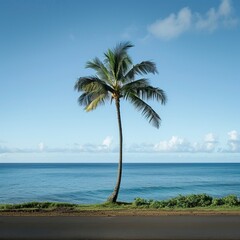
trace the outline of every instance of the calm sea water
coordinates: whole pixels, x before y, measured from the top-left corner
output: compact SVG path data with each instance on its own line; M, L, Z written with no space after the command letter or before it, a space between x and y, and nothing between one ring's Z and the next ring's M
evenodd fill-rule
M0 203L18 203L32 201L51 201L81 203L99 203L104 202L111 193L115 185L117 173L117 164L0 164ZM235 194L240 198L240 164L210 164L197 163L193 164L151 164L124 164L122 183L119 196L119 200L124 201L131 201L138 197L150 199L165 199L176 196L180 194L205 193L218 197L230 194Z

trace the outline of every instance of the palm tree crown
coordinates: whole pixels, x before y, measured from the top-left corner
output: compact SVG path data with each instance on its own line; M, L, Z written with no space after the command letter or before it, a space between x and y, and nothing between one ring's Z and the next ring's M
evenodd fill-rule
M161 120L159 116L144 100L156 100L161 102L161 104L166 104L166 96L163 90L150 85L148 79L144 78L137 78L137 76L149 73L158 73L154 62L148 61L144 61L134 66L127 50L134 46L129 42L124 42L119 44L112 50L109 49L105 54L105 58L103 62L97 58L96 58L91 61L87 62L86 67L96 71L96 76L80 77L75 84L75 90L82 92L78 100L80 105L86 106L85 107L86 112L94 110L98 105L103 104L108 100L112 101L114 100L116 105L119 133L119 159L117 183L112 195L108 199L108 201L116 203L120 187L122 172L122 163L123 141L122 127L120 109L120 99L124 99L130 101L154 126L158 128Z
M104 54L105 58L103 62L97 57L92 60L87 62L86 68L90 68L96 71L96 75L92 76L82 77L79 78L75 85L75 90L82 92L78 100L79 104L85 106L86 112L94 110L98 105L103 104L108 100L112 101L113 99L119 102L121 98L130 101L155 127L159 128L161 117L144 101L149 99L160 101L162 105L166 103L166 96L163 90L155 87L152 87L147 78L142 78L136 79L138 75L143 75L149 73L157 74L157 71L155 63L150 61L144 61L134 66L127 50L134 46L129 42L122 42L116 46L113 50L109 50Z

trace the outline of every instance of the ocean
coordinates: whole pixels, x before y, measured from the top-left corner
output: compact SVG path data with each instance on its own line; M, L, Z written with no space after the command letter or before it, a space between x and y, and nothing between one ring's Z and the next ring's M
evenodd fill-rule
M0 164L0 203L19 203L33 201L49 201L79 203L101 203L105 201L112 192L116 182L117 174L117 164L105 163L101 163L97 164L93 163L89 164L84 163L74 164L47 164L43 163L35 164ZM230 194L234 194L240 197L240 163L181 163L177 164L171 163L127 163L123 165L123 171L121 187L118 200L121 201L132 201L137 197L148 199L162 200L181 195L205 193L215 197L221 197Z

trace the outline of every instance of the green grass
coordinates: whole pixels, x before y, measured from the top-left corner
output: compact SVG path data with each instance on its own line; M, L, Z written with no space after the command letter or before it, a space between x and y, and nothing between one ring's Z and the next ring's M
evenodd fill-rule
M107 211L111 210L113 211L136 210L147 211L145 210L178 211L240 211L240 200L234 195L229 195L225 197L221 198L214 198L208 195L204 194L193 194L185 196L181 195L177 197L166 200L157 201L153 200L148 200L140 198L136 198L132 203L110 203L108 202L100 204L72 204L68 203L48 202L32 202L17 204L0 204L0 212L13 211L57 211L55 210L66 211Z
M14 204L0 204L0 210L12 210L29 209L52 209L63 208L72 209L79 205L75 204L66 203L50 202L26 202L28 203Z

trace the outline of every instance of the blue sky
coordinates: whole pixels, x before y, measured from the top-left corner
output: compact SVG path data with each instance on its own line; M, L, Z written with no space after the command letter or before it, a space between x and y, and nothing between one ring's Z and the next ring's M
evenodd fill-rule
M153 85L162 88L168 96L168 102L165 107L153 102L152 106L161 115L162 123L159 130L154 128L128 103L122 102L122 112L124 136L124 158L125 162L148 161L180 162L189 161L218 161L233 162L240 161L240 114L238 105L240 101L240 45L240 2L236 0L189 1L179 0L123 1L119 2L107 1L56 1L0 0L0 79L1 83L0 92L1 125L0 132L0 162L117 162L118 133L115 106L107 104L88 114L77 104L78 93L72 88L78 77L95 74L90 69L85 69L85 62L97 56L103 59L103 53L121 41L130 41L136 46L129 51L135 64L143 60L153 60L157 65L159 75L147 75Z

